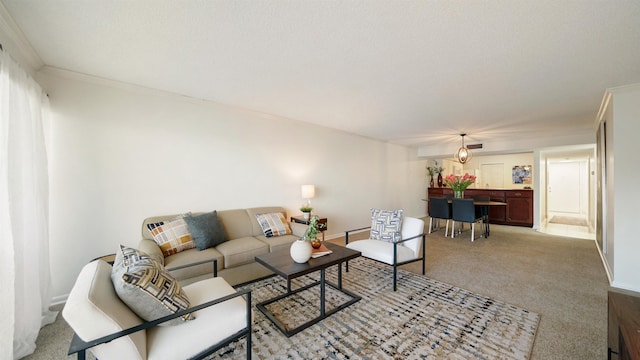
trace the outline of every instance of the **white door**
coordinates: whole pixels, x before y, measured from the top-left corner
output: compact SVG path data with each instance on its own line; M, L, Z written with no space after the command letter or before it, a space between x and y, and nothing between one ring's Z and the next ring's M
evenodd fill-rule
M548 184L547 203L549 212L560 212L580 214L580 190L581 186L580 171L580 163L576 161L568 162L550 162L548 165Z
M479 188L496 189L504 188L504 163L498 163L496 164L481 164L480 172L482 175L481 182L475 186Z

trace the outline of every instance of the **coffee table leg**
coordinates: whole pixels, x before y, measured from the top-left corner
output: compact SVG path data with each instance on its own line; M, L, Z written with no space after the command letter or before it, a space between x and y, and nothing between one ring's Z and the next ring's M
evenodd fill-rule
M291 291L291 280L289 279L287 279L287 293L290 293Z
M325 313L325 269L321 269L320 272L320 315L322 319L326 316Z
M338 288L341 289L342 289L342 263L338 264Z

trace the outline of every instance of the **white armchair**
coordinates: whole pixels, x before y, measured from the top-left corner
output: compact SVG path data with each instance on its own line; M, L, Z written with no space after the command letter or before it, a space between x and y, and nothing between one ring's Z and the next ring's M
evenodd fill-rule
M99 360L118 359L202 359L235 340L246 337L247 345L247 358L251 358L251 327L252 319L250 290L236 291L222 278L215 277L184 286L182 289L190 299L191 305L188 309L150 321L145 321L138 317L117 295L111 278L112 266L101 260L97 260L85 265L79 275L63 310L63 316L75 333L68 355L77 354L77 359L85 359L85 353L88 348ZM193 312L195 319L173 326L157 326L165 322L185 315Z
M368 239L349 242L349 234L360 232L370 229L369 227L345 231L345 237L346 247L361 252L362 256L371 259L393 266L393 290L396 291L397 287L397 266L418 261L422 261L422 274L425 274L425 258L426 237L424 230L424 221L418 218L406 217L402 220L401 240L394 242L389 242L381 240ZM345 268L348 273L348 261Z

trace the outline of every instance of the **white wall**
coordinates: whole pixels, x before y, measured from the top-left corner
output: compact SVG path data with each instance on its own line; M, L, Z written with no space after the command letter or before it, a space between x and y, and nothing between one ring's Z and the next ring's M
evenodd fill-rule
M640 115L640 84L637 84L608 90L612 95L612 102L606 112L608 116L606 120L607 172L607 250L606 258L613 273L613 279L612 286L640 292L640 242L637 235L638 223L638 204L640 204L640 189L637 185L637 180L640 176L640 169L635 151L629 151L637 147L638 119Z
M82 266L95 257L114 252L119 244L136 246L140 238L140 225L145 217L156 215L274 205L284 206L294 215L303 201L300 197L300 184L316 184L316 197L312 201L315 210L329 219L328 236L338 236L348 229L367 225L369 207L404 208L408 216L425 216L425 208L422 200L427 181L423 171L427 161L417 159L414 150L287 119L271 116L49 68L38 73L38 80L49 94L53 112L51 158L51 258L54 301L64 299Z
M463 172L467 172L470 174L474 174L475 170L479 170L483 164L496 164L500 163L504 165L503 179L504 183L504 189L523 189L525 186L534 187L533 180L536 176L537 169L533 153L519 153L517 154L493 155L479 156L475 156L463 166ZM513 184L512 177L512 168L515 166L522 166L525 165L531 165L531 184ZM483 183L476 183L469 188L484 188Z

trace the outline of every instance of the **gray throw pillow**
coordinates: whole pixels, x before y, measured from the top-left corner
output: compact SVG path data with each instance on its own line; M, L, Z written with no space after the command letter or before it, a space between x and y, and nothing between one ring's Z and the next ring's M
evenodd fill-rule
M227 240L227 238L221 223L218 218L216 210L212 212L194 216L190 213L185 215L184 219L187 224L197 249L202 250L219 245Z

